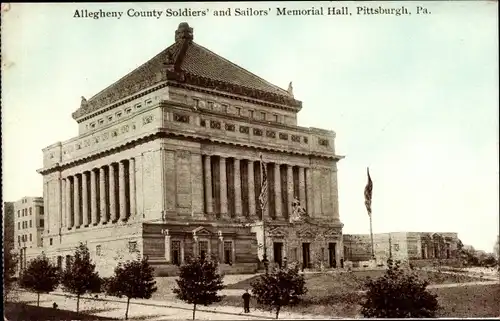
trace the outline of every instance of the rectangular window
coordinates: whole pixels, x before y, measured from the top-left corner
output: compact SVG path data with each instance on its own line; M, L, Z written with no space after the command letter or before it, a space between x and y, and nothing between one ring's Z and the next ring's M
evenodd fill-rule
M266 115L265 112L261 112L260 114L261 118L261 120L265 120L266 119Z
M32 235L30 232L29 237L29 241L32 242Z
M39 211L40 215L43 215L44 213L44 208L45 207L41 206Z
M274 122L278 122L278 115L273 115L273 120Z
M235 111L236 115L241 115L241 108L239 107L235 107Z
M233 246L232 241L224 241L224 263L227 264L232 264L232 258Z
M253 119L254 117L254 112L255 111L251 110L249 112L249 118Z
M53 246L51 245L53 245L53 240L51 237L49 240L49 245Z
M214 106L214 103L209 101L208 103L207 101L207 105L208 109L213 110Z
M21 213L20 212L22 211L18 210L17 213L18 211L18 219L20 217Z
M29 223L29 227L32 228L32 220L30 220Z
M172 241L171 248L171 255L172 263L179 266L181 263L181 242L179 241Z
M21 241L21 237L22 236L18 235L18 243L22 242Z
M129 253L133 253L137 252L137 241L130 241L128 244L129 249Z
M194 105L195 107L199 107L199 104L200 100L195 98L193 98Z
M97 245L96 248L96 256L101 256L101 245Z
M44 219L41 219L40 222L40 227L43 228L44 226Z
M22 229L21 228L21 224L22 223L18 222L18 230Z
M207 257L209 253L208 252L208 241L199 241L199 254L200 258L204 258L203 259Z
M222 105L222 110L224 113L228 113L228 109L229 109L227 104L222 104L221 107Z

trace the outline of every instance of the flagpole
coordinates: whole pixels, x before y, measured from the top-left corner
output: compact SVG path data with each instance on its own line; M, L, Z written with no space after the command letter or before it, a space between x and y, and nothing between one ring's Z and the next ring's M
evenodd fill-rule
M372 225L372 216L370 212L369 216L370 224L370 229L371 245L371 249L372 259L375 259L374 248L373 232Z
M259 202L260 204L261 210L263 237L263 258L262 262L264 265L266 275L267 273L268 275L268 270L267 249L266 243L265 222L265 214L264 210L265 206L264 202ZM263 167L265 166L263 162L262 155L261 153L260 155L260 176L261 192L262 194L263 174Z

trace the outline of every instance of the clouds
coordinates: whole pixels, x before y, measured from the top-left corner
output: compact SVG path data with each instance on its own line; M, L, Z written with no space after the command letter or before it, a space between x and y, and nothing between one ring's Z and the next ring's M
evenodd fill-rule
M124 10L133 7L141 10L164 9L169 5L160 3L22 4L12 4L11 12L3 16L2 32L3 74L4 197L12 201L26 195L42 195L41 176L34 171L41 166L41 148L60 140L65 140L77 135L77 126L70 114L79 107L81 95L89 98L157 54L173 42L175 30L180 22L187 21L194 29L195 41L284 89L293 80L295 97L303 101L304 106L298 117L300 125L333 129L337 134L337 153L348 156L339 163L339 203L346 234L368 232L368 223L363 201L363 189L366 182L366 166L370 166L374 184L374 231L432 230L457 231L466 243L489 250L498 232L498 67L497 2L428 2L427 7L434 13L428 16L274 17L215 17L155 19L72 19L74 9L95 9ZM279 7L310 8L310 3L172 3L172 7L208 8L212 10L234 7L274 8ZM412 6L411 2L381 3L372 5ZM317 2L313 6L335 4Z

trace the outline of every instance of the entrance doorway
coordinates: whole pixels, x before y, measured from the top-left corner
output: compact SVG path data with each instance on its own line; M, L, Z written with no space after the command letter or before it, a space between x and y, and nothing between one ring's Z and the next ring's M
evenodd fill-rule
M310 243L302 243L302 248L303 264L303 268L309 268L310 266Z
M277 263L280 268L282 267L282 262L283 258L282 253L283 247L283 243L279 242L274 242L273 245L274 262Z
M330 268L336 268L336 243L329 243L329 249L328 247L329 255L329 264Z

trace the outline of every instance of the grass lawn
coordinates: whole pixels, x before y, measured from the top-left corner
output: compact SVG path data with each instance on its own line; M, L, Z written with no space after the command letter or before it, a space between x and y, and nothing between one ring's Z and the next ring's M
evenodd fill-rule
M290 311L311 314L318 314L345 317L356 317L359 313L359 304L363 295L358 291L363 290L365 281L369 278L377 278L383 275L385 271L381 270L372 270L370 271L360 271L333 273L305 274L308 291L300 305L286 309ZM486 286L477 286L489 290L485 292L477 291L475 299L469 299L466 295L468 287L435 289L440 297L440 302L443 306L442 316L456 316L457 309L470 309L470 316L492 316L491 311L496 306L492 302L491 292L496 289ZM480 280L473 277L417 270L416 272L421 279L426 279L431 284L442 284L471 282ZM228 285L226 289L242 289L242 294L244 289L250 288L251 283L257 276L238 283ZM241 296L227 296L218 304L242 306ZM256 301L252 298L252 306L257 307ZM476 310L483 305L484 312ZM455 303L456 307L451 310ZM456 293L454 297L451 293Z
M442 308L438 315L441 317L500 317L500 285L496 284L497 285L480 285L461 287L434 289L430 290L437 294L439 303Z
M116 320L111 318L107 318L84 314L66 310L55 309L44 307L39 307L20 303L6 302L4 306L4 315L7 320L15 321L18 320Z

